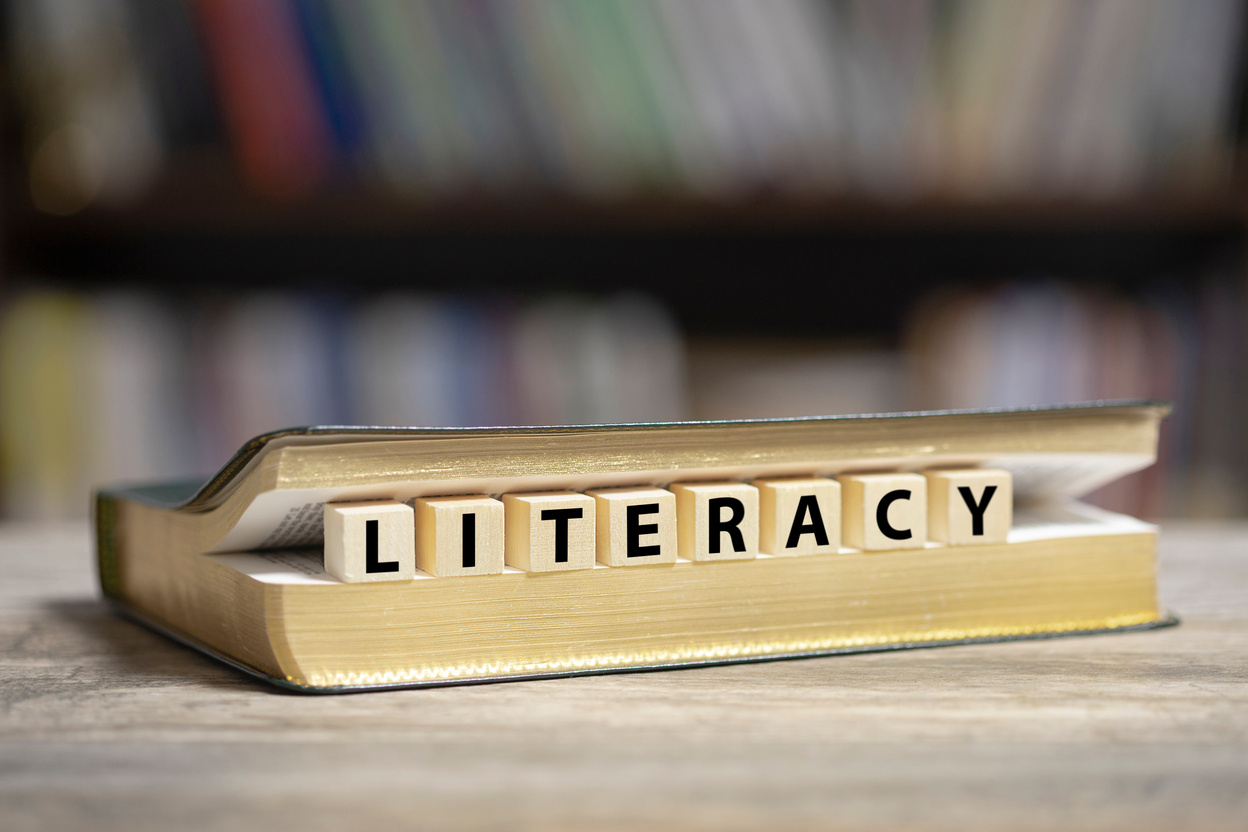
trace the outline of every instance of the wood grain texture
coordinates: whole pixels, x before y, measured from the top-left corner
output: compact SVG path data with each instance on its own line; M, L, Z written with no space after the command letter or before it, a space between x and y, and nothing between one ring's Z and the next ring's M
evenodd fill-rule
M795 477L756 480L752 483L759 491L759 525L760 551L771 555L788 556L835 553L839 551L841 540L841 486L836 480L816 477Z
M681 557L698 562L750 559L757 557L759 534L759 492L753 485L734 481L674 483L668 487L676 495L678 552Z
M865 551L885 551L906 548L923 548L927 539L927 480L921 475L902 472L848 474L837 476L842 488L842 534L845 545Z
M505 564L505 514L502 502L484 495L419 498L413 501L416 518L415 560L417 569L438 577L501 574Z
M927 536L929 540L952 545L971 545L1003 543L1007 542L1013 519L1012 475L1006 470L983 468L931 470L922 472L927 480L928 504ZM978 513L980 522L977 533L973 511Z
M280 693L116 616L98 596L87 528L19 526L0 528L0 816L4 829L235 829L263 824L313 830L390 825L445 829L807 828L812 829L1244 829L1248 801L1248 524L1168 526L1161 540L1165 605L1185 618L1178 628L1130 634L872 654L717 668L335 697L303 697Z
M527 572L567 571L594 568L596 561L596 504L592 497L568 491L514 493L501 495L505 511L505 564Z
M392 501L371 501L350 503L326 503L324 510L324 567L326 572L343 582L411 581L416 572L414 513L412 506ZM375 522L374 559L383 568L370 573L368 566L367 522Z
M677 524L675 495L665 489L646 487L626 487L589 490L586 494L594 498L596 505L596 557L598 562L614 567L661 565L675 563L677 556ZM629 509L638 505L646 510L629 521ZM630 553L630 541L635 544L637 551Z

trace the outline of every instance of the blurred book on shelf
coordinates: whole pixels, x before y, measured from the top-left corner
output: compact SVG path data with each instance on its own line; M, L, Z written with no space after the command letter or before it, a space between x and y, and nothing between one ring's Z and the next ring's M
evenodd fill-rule
M911 385L906 361L898 349L875 340L701 337L690 340L688 354L690 396L697 419L741 419L782 418L813 415L859 414L900 412L912 409Z
M87 514L89 489L103 481L171 478L215 471L247 440L278 425L474 426L680 420L689 416L683 340L663 307L645 297L625 295L602 299L555 298L511 303L397 293L354 299L293 292L176 300L123 289L84 294L32 289L9 300L0 319L0 450L3 454L4 513L20 517L73 517Z
M1100 0L1089 2L958 0L522 0L14 0L8 5L14 80L25 111L25 148L33 203L46 213L71 214L93 203L124 205L142 195L170 164L208 148L228 149L251 190L272 197L295 197L356 182L420 200L443 197L504 198L547 193L606 200L642 194L725 198L761 192L798 196L856 193L887 200L932 196L969 200L1121 197L1146 193L1206 193L1226 190L1236 147L1243 5L1239 0Z

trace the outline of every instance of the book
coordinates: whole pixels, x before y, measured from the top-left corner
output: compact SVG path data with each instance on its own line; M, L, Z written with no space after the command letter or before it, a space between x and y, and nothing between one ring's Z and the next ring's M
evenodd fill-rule
M292 197L304 194L327 179L332 160L333 140L330 118L316 85L311 57L301 35L294 9L276 0L243 3L236 0L195 0L194 9L204 36L207 54L244 178L256 192L273 197Z
M136 52L133 8L125 2L81 2L49 3L38 0L21 0L4 6L6 83L23 103L22 175L35 209L55 215L71 215L96 202L116 207L132 200L152 186L165 153L165 138L161 134L152 80Z
M311 693L660 668L1155 627L1168 622L1157 606L1154 525L1078 503L1075 497L1152 463L1164 404L1116 402L1060 407L724 422L638 424L555 428L431 429L311 427L266 434L253 440L206 483L103 489L97 495L98 560L103 591L126 612L190 645L278 685ZM770 477L828 477L856 472L914 472L967 467L994 468L1013 480L1013 522L1004 543L944 546L929 540L907 549L863 551L840 546L827 553L696 562L682 557L664 565L593 568L438 577L418 572L413 580L343 584L326 573L322 556L326 503L363 500L422 501L437 495L499 495L539 491L592 492L617 486L665 487L679 482L728 481L733 485Z
M20 297L9 303L0 320L0 460L0 481L4 487L4 512L39 519L53 518L67 511L84 471L80 462L87 451L83 438L90 428L85 419L87 397L91 389L86 367L90 312L82 297L52 291Z

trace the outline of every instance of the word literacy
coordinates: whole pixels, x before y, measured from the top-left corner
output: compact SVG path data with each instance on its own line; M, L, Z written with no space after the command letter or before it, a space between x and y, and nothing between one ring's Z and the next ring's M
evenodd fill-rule
M900 472L845 474L833 479L817 477L773 478L746 483L731 481L676 483L665 489L652 486L596 489L583 494L570 491L503 494L501 500L485 495L422 497L409 502L379 501L325 504L325 571L347 583L412 580L417 570L436 577L499 574L508 566L528 573L675 563L678 557L697 562L836 553L844 546L868 552L924 547L929 541L949 545L1005 543L1012 521L1013 496L1010 472L994 469L951 469L911 473Z

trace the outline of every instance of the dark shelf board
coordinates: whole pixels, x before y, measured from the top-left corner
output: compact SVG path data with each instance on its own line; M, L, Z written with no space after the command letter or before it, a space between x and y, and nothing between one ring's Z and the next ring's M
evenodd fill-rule
M607 233L636 234L745 232L790 234L826 231L913 232L936 231L1231 231L1244 225L1248 203L1239 187L1208 193L1157 193L1110 199L1003 199L986 201L944 196L890 200L851 195L817 196L760 193L727 200L656 194L607 201L547 194L513 198L468 195L423 201L360 185L327 187L305 198L283 201L262 198L244 188L226 160L213 156L170 166L153 188L134 204L113 208L95 206L68 218L37 213L20 191L9 194L10 237L18 246L52 239L128 237L149 235L262 236L401 236L446 233Z
M1246 223L1241 189L1210 195L1165 195L1110 201L1011 201L981 204L952 199L891 203L848 197L803 200L764 195L730 202L651 197L604 204L552 197L515 202L464 199L421 204L361 188L332 189L296 202L272 202L247 193L225 164L178 166L141 203L118 209L96 207L70 217L41 216L14 194L7 211L4 276L34 276L95 288L129 282L182 294L257 286L320 286L348 292L404 287L426 291L528 295L546 292L645 291L666 300L690 332L812 335L896 333L912 299L949 282L986 282L1019 276L1063 277L1129 288L1167 277L1186 278L1213 261L1242 257Z

